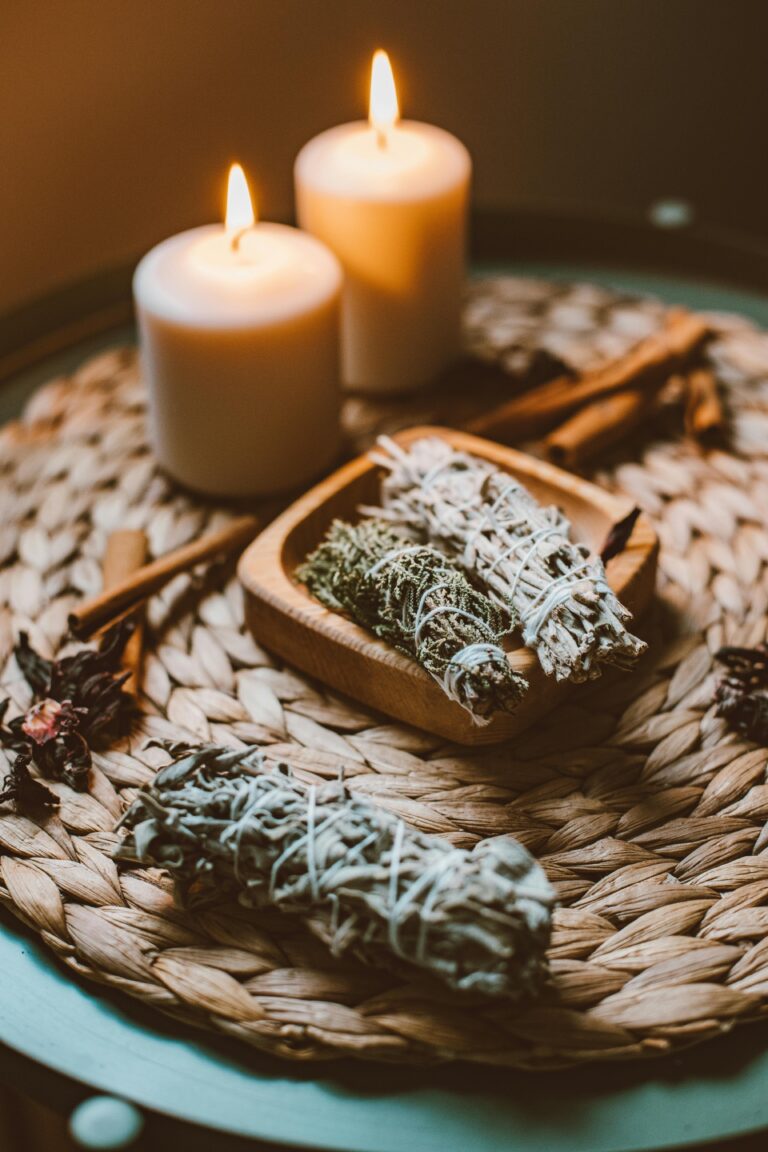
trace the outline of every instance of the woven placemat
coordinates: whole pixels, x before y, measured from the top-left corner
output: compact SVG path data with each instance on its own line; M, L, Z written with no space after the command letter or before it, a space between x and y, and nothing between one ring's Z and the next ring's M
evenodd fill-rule
M768 583L768 337L739 318L720 316L710 356L726 388L730 412L730 448L704 453L679 438L626 446L596 479L629 495L653 516L662 541L659 598L644 626L651 648L639 671L582 688L547 722L506 746L469 752L371 714L273 661L244 631L241 592L231 572L207 588L198 574L178 578L150 604L143 720L132 739L98 756L88 795L57 785L61 812L40 825L0 807L1 898L73 971L199 1025L295 1060L344 1056L423 1061L455 1058L531 1068L663 1054L764 1014L768 1005L768 814L767 754L728 730L711 706L714 652L724 643L753 643L764 638ZM554 986L544 1000L523 1010L453 997L349 962L337 962L293 920L225 906L192 915L175 904L170 880L159 870L118 869L112 859L115 819L168 756L151 742L168 738L234 744L262 741L306 779L335 777L342 765L348 785L423 829L468 846L483 838L512 831L543 861L560 899L550 953ZM20 628L48 655L60 646L73 602L100 589L100 563L108 534L120 527L144 527L155 555L174 548L232 514L176 489L156 471L145 443L143 390L134 353L123 348L97 356L69 378L54 380L35 394L21 421L1 432L0 665L4 687L20 711L30 700L11 651ZM474 285L465 309L469 351L511 373L501 391L558 360L582 369L623 350L660 322L660 304L618 297L588 285L566 287L524 280L492 279ZM458 385L402 402L347 402L347 422L359 442L408 422L458 418L500 390L491 372L469 399Z

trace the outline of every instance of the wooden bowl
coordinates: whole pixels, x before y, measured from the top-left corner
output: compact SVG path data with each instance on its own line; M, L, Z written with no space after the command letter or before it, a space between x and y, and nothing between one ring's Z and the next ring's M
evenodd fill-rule
M514 713L497 713L486 726L475 725L466 710L446 696L438 684L417 664L347 618L324 607L295 581L294 571L323 538L333 519L358 520L360 504L378 502L381 469L363 454L303 495L258 536L241 557L238 572L246 593L246 620L257 640L284 660L371 708L455 742L474 746L501 742L531 725L575 688L545 676L533 651L523 646L509 650L509 662L529 679L530 689ZM474 454L519 479L540 502L560 505L572 524L572 537L599 552L611 526L630 511L628 503L559 468L509 448L457 431L432 427L414 427L392 437L404 447L425 436L440 436L456 449ZM637 521L626 549L607 564L607 581L636 618L647 605L654 587L658 542L647 515Z

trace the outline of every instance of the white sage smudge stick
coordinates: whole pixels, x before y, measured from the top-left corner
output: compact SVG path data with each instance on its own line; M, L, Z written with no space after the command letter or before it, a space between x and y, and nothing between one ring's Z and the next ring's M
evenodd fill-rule
M431 974L452 988L516 1000L536 993L546 977L545 952L549 937L554 894L540 866L520 843L507 836L484 841L468 852L441 838L425 835L383 809L348 792L341 781L308 786L298 782L284 765L267 772L262 749L235 750L210 745L194 749L176 745L171 752L182 757L159 772L147 790L141 792L120 823L130 830L117 855L121 858L159 865L171 871L191 898L221 900L235 893L244 905L297 914L337 957L348 953L375 965Z
M414 442L407 451L385 437L378 441L381 451L372 453L373 459L387 470L381 489L382 506L362 510L415 532L456 558L490 595L518 612L524 643L535 650L544 672L560 681L582 682L599 676L604 664L630 668L647 646L624 627L631 615L608 586L602 561L569 539L570 523L556 506L541 506L523 485L483 460L457 450L435 436Z

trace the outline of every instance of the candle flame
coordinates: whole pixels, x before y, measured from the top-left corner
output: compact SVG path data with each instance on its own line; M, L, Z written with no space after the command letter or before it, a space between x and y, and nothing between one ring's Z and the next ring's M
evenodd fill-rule
M392 129L399 119L399 110L397 94L392 70L388 54L382 50L377 50L373 57L371 76L369 111L369 120L382 141L386 141L386 134Z
M234 243L242 234L253 226L255 222L255 217L250 192L244 170L240 164L234 163L229 170L225 225L226 229Z

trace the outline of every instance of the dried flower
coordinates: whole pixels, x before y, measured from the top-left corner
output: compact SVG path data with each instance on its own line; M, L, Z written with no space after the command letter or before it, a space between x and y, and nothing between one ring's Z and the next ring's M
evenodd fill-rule
M600 555L603 564L607 564L610 560L621 553L625 548L631 536L637 521L641 514L641 509L636 506L627 515L612 526L607 536Z
M133 621L125 620L107 630L97 648L84 648L73 655L60 660L49 661L39 656L30 646L26 634L22 633L16 651L17 662L37 696L70 701L74 709L81 710L80 730L91 743L101 734L106 738L126 732L135 711L135 700L121 688L130 674L121 670L120 662L125 646L135 627Z
M63 781L77 790L85 790L91 765L91 747L104 740L127 731L135 711L135 702L121 687L129 674L120 672L120 657L134 626L125 620L107 631L98 649L86 649L58 661L45 659L32 648L25 633L21 634L15 652L18 665L38 699L26 715L16 717L5 727L2 722L11 701L0 702L0 743L16 754L0 798L0 802L13 798L21 808L54 808L58 802L54 794L31 776L30 767L33 763L43 777Z
M118 853L120 858L154 863L171 870L190 901L216 900L237 893L243 904L298 914L335 955L353 954L373 964L430 974L454 989L516 999L536 993L546 976L545 960L554 896L542 869L523 846L509 836L484 841L471 851L458 849L444 839L423 834L380 807L350 794L340 782L306 786L294 779L285 765L266 771L262 749L238 750L212 746L191 750L177 745L172 752L183 757L160 771L122 819L131 834Z
M28 711L21 724L22 732L37 745L43 745L76 729L78 725L80 715L84 714L85 709L75 709L69 700L61 702L47 698L35 705Z
M647 646L624 627L631 613L619 602L607 582L602 561L569 539L570 525L558 507L542 507L521 484L486 461L456 450L440 438L419 439L406 451L384 437L379 442L383 450L373 457L388 470L382 482L382 508L366 508L365 512L381 516L440 545L498 601L515 609L521 618L523 642L535 650L545 674L576 683L599 676L605 664L630 668Z
M768 646L764 643L754 648L723 647L716 654L716 659L727 667L728 673L717 685L715 696L717 714L727 719L734 728L757 743L768 745Z
M420 545L388 524L368 519L354 526L338 520L332 525L325 540L298 571L297 576L327 607L349 613L356 621L413 658L433 676L449 696L468 710L477 724L486 721L494 711L513 711L527 688L527 681L512 669L500 642L511 630L515 619L507 609L494 603L471 586L458 566L432 547Z
M21 811L36 813L47 811L53 811L58 808L59 802L58 797L46 786L32 776L30 769L30 759L22 754L17 754L11 769L3 783L3 789L0 793L0 804L13 800Z

